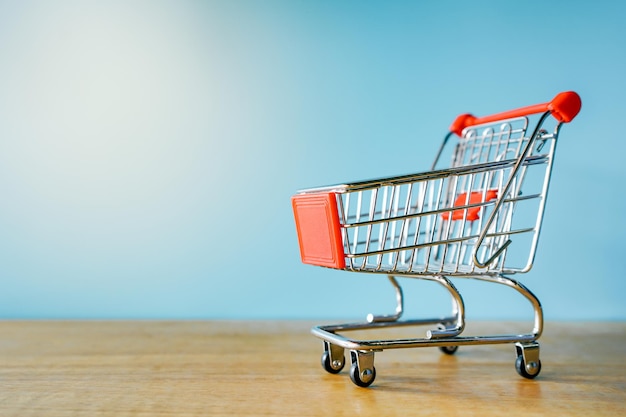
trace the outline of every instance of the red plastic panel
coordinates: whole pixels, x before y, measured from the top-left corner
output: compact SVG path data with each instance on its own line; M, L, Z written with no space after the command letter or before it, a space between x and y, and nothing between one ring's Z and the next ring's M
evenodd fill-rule
M343 247L340 224L338 214L336 193L301 194L292 197L292 203L298 236L302 263L340 269L345 269L345 258Z

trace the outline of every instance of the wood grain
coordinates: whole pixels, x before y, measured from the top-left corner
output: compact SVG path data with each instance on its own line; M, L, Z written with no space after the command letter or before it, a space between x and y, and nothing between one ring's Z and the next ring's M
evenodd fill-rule
M508 415L575 416L626 415L626 323L548 323L541 341L542 373L536 380L527 380L518 376L514 368L515 348L511 345L461 347L455 356L444 355L434 348L390 350L376 354L377 379L369 389L358 388L351 383L346 369L338 375L327 374L320 366L321 342L309 334L310 322L177 321L173 322L137 321L5 321L0 323L0 416L179 416L202 415L247 416L270 415L290 416L397 415ZM488 334L509 333L518 323L480 323L467 331Z

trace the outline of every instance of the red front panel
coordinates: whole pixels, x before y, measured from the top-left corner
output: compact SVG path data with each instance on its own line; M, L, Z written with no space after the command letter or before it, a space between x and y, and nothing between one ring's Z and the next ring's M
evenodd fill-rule
M345 269L345 258L343 247L340 224L338 214L336 193L300 194L292 197L292 203L298 236L302 263L340 269Z

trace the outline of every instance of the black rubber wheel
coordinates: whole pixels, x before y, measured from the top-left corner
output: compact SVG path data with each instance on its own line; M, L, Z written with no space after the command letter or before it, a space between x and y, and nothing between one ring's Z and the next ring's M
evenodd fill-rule
M353 363L350 370L350 377L353 383L358 386L365 388L370 386L374 382L376 375L376 370L374 366L372 369L372 375L370 379L366 382L363 381L360 376L360 371L356 363Z
M529 379L533 379L538 376L541 370L541 361L538 361L536 368L536 370L533 374L529 373L527 369L526 370L526 365L524 361L523 356L519 355L517 358L515 365L516 370L520 376Z
M458 349L458 345L454 346L440 346L439 349L444 353L448 355L452 355L455 354Z
M321 358L321 362L324 369L328 372L332 374L336 374L340 372L344 368L346 361L345 362L345 357L342 358L342 361L339 367L337 368L332 367L331 364L330 359L330 355L328 351L324 351Z

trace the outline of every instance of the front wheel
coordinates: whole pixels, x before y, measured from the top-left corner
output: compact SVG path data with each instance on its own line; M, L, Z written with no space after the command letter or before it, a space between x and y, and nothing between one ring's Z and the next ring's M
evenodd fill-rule
M357 364L358 363L353 363L350 370L350 377L353 383L358 386L365 388L370 386L373 382L376 376L376 370L374 366L370 369L365 369L362 373Z
M321 358L321 362L324 369L328 372L332 374L336 374L340 372L344 368L345 364L345 357L342 357L341 361L337 360L331 362L330 355L329 351L324 351Z

